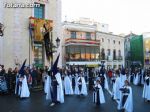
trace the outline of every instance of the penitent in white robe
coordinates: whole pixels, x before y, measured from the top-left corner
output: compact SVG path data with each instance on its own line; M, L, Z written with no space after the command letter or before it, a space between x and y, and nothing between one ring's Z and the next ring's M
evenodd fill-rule
M51 77L47 75L47 77L45 81L45 88L44 86L46 95L46 100L51 100Z
M78 77L77 82L76 80L75 93L77 95L81 95L79 94L87 95L88 93L87 92L87 88L86 83L84 77ZM80 78L81 78L82 86L81 91L79 91L79 86L78 88Z
M105 73L104 75L105 79L104 84L104 88L107 90L109 90L108 81Z
M69 77L70 76L65 76L64 80L64 84L65 94L68 95L72 95L73 94L73 90L71 81Z
M105 103L105 99L104 95L103 90L100 84L97 85L99 89L98 92L99 90L99 97L98 97L101 104ZM93 102L96 103L97 103L97 92L95 90L93 93ZM96 85L95 84L95 86L96 86Z
M149 79L149 85L147 85L146 81L145 81L143 91L143 95L141 96L147 100L150 100L150 78L146 76L145 79L146 80Z
M113 99L118 100L119 100L121 96L119 95L121 95L121 91L119 90L122 86L121 80L120 77L117 77L114 85L113 86Z
M44 84L44 92L47 93L48 91L49 86L50 88L49 84L49 80L50 76L49 77L47 73L45 77L43 78L45 78L44 81L45 79Z
M134 79L134 83L133 81L134 85L138 85L139 81L139 77L140 79L139 74L140 73L137 73Z
M122 100L123 96L121 92L121 98L118 105L118 109L120 110L121 109L125 109L125 112L133 112L133 100L132 89L129 85L127 88L128 88L130 92L124 105L122 107Z
M24 74L24 77L22 81L21 91L19 92L21 92L20 95L21 98L25 98L30 96L30 94L27 82L26 76Z
M57 90L57 101L61 102L59 103L64 103L64 94L63 89L61 76L59 72L55 75L55 76L58 83Z

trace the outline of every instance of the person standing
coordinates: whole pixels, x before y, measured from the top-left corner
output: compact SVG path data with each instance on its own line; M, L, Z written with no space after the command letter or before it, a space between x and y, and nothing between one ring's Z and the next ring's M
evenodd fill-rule
M51 106L53 106L58 103L64 103L64 93L62 83L61 75L59 69L57 67L58 62L60 54L59 54L50 71L49 72L51 78L51 82L50 86L48 90L47 96L51 96L51 101L52 101L50 105Z
M129 86L129 81L128 80L125 80L124 84L125 83L123 87L121 89L120 87L121 94L121 98L118 105L118 109L121 110L122 109L126 112L133 112L133 102L132 89L130 85Z
M82 74L84 73L82 71L81 73L77 80L75 90L75 94L78 95L82 95L86 96L88 93L87 92L87 88L85 80Z
M7 84L8 92L11 94L13 90L13 86L12 88L13 84L13 75L12 68L9 68L7 73L6 76L6 80Z
M97 80L95 85L94 86L93 98L93 102L97 105L99 105L105 103L105 99L104 95L103 90L102 88L99 80Z
M69 73L68 75L67 71L65 71L64 83L65 95L73 95L73 90L71 80L69 77Z
M148 71L147 75L145 77L145 81L143 91L143 95L142 96L146 101L150 102L150 71Z
M25 60L17 75L16 78L16 83L15 94L21 98L26 98L30 96L29 87L28 89L27 79L25 73L25 66L26 60Z
M121 96L121 91L119 90L122 86L121 80L119 74L120 74L118 69L117 71L116 69L116 78L115 82L113 86L113 89L112 96L114 100L120 100Z

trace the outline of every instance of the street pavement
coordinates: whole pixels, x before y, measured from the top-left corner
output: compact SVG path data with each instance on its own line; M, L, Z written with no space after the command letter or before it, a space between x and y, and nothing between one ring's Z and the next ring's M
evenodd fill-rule
M45 94L41 91L37 91L39 92L31 92L31 97L26 99L21 99L17 98L13 95L1 95L0 98L0 112L119 112L117 109L117 102L112 100L111 97L110 93L107 91L104 92L106 101L106 103L99 106L96 106L92 101L92 92L89 92L89 95L86 97L81 97L73 95L74 96L65 96L65 103L56 105L52 107L48 106L50 105L50 102L45 99ZM150 112L150 103L144 102L144 101L142 97L142 90L143 88L139 86L132 86L133 90L133 96L134 108L134 112Z

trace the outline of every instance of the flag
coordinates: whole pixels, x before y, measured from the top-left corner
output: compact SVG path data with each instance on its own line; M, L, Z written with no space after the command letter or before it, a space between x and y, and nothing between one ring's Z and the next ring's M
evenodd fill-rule
M54 75L56 75L58 71L58 68L57 67L60 54L57 56L57 58L53 65L51 69L51 73L52 71Z
M21 76L25 75L24 70L26 62L26 58L22 65L19 71L19 74L21 74Z

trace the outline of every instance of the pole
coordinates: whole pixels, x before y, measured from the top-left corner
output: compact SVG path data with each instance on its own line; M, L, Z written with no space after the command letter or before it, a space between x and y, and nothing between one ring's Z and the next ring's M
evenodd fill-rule
M30 47L31 42L31 38L32 38L30 34L29 39L29 67L30 65L30 53L31 45Z
M52 35L53 37L52 32L51 30L50 37L50 46L51 58L51 68L53 65L53 42Z

